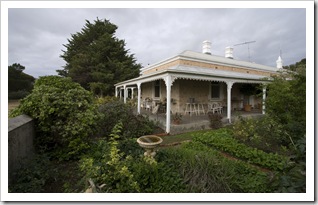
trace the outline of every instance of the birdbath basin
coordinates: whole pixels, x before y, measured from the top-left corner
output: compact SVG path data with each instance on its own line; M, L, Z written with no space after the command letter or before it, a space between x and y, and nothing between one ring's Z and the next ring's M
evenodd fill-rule
M161 144L163 140L159 137L155 135L144 135L146 136L139 137L137 140L137 142L139 145L140 146L146 150L146 153L145 151L144 156L147 156L154 157L156 153L154 150L157 147Z

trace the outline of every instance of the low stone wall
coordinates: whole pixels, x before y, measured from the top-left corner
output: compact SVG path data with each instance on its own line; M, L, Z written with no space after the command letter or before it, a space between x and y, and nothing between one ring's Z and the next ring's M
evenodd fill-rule
M26 115L21 115L14 118L10 118L8 125L8 164L9 182L12 181L12 173L22 167L28 160L32 158L34 151L33 142L35 134L34 123L33 119Z

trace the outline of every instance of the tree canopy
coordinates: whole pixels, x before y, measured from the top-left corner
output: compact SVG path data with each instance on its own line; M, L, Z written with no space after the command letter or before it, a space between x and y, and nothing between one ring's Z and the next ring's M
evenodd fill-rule
M8 66L8 85L9 99L19 99L25 97L33 88L33 86L35 79L34 77L23 72L26 68L18 63L11 64L13 65Z
M306 65L306 60L305 58L300 61L293 64L287 66L283 66L283 68L291 71L302 72L299 70L303 70L303 69Z
M306 66L306 60L304 59L295 64L294 71L289 71L286 73L279 76L274 77L274 82L268 85L269 90L268 92L268 96L266 99L266 108L267 112L271 117L284 126L290 136L294 139L298 139L304 136L306 129Z
M87 20L85 25L80 32L71 35L71 39L68 39L68 44L63 45L66 49L61 56L66 62L63 70L57 70L59 75L69 77L74 81L78 83L86 89L91 91L98 95L114 95L114 84L126 80L136 77L138 77L141 66L138 62L137 64L133 54L129 54L129 50L125 49L125 41L116 38L115 33L118 27L107 20L99 20L98 18L92 23Z

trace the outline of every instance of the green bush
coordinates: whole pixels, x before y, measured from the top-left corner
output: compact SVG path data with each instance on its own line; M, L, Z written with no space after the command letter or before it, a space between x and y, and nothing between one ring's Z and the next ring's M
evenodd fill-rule
M139 146L139 144L137 142L137 138L130 138L128 139L124 139L119 141L118 147L122 152L125 155L123 156L127 156L129 155L133 157L133 158L137 158L144 154L145 150Z
M242 159L254 164L273 170L284 170L284 163L289 159L277 154L269 153L265 153L264 151L253 148L239 142L233 138L230 130L226 129L219 129L219 130L202 134L198 134L192 139L195 141L200 142L206 145L228 153L235 157Z
M101 119L99 124L100 128L100 135L105 136L109 136L113 127L118 123L121 122L123 123L123 130L122 137L123 139L130 138L137 138L141 136L154 133L155 124L147 118L140 115L135 115L133 111L133 107L120 101L111 101L107 103L99 106L99 112L103 114L103 118Z
M48 157L45 155L35 155L32 161L31 161L26 165L17 171L13 173L13 178L12 176L13 181L9 184L9 192L14 193L40 193L44 191L44 186L51 176L53 167L52 167Z
M118 147L126 147L125 149L128 150L126 146L128 144L132 144L132 138L124 141L118 141L120 137L120 132L122 128L122 124L120 123L114 127L113 133L111 135L110 142L106 142L105 140L100 140L93 148L89 155L88 155L82 159L80 165L81 169L85 174L85 179L91 178L96 185L100 185L105 184L105 187L100 191L105 192L119 193L128 192L144 192L148 193L161 192L165 193L170 192L182 192L184 188L181 178L177 172L163 162L158 162L148 157L143 157L143 151L139 150L133 157L127 153L123 153ZM137 145L136 140L135 143Z
M151 158L142 156L130 162L131 166L130 166L133 174L140 188L140 192L149 193L180 193L185 192L185 185L180 175L177 171L173 166L169 166L166 162L158 162Z
M290 138L286 139L286 143L292 144L291 139L295 142L303 136L305 135L306 131L306 84L305 61L301 61L303 62L297 66L299 67L299 72L287 73L287 74L274 77L274 81L268 85L268 95L266 99L266 113L274 120L283 127L288 134Z
M222 120L223 116L220 114L209 112L208 111L208 116L210 123L210 127L213 129L217 129L222 127L223 125Z
M292 158L288 167L289 168L285 170L281 173L276 173L275 178L275 182L274 180L273 186L276 186L276 192L280 192L282 193L286 192L293 193L306 193L306 136L304 136L295 142L295 153L296 153Z
M122 129L122 123L118 123L120 124L116 124L112 131L109 142L102 140L99 142L98 146L90 156L87 156L81 159L80 166L81 171L85 173L85 179L92 179L95 184L98 185L105 184L104 192L120 193L121 192L139 192L140 189L136 181L134 180L133 175L127 165L128 161L132 160L132 157L128 156L123 159L123 155L118 148L118 144L117 140L121 137L119 135Z
M233 125L233 137L241 142L250 146L255 147L262 150L266 152L272 152L283 153L285 149L281 149L289 145L288 144L287 141L289 141L288 136L284 130L283 126L275 121L270 117L266 115L261 118L257 119L249 118L239 118Z
M73 82L68 78L64 78L56 76L46 76L44 77L40 77L35 83L32 93L22 100L18 108L15 109L11 114L12 117L22 114L26 114L35 119L36 131L35 144L39 151L44 152L51 152L52 156L62 159L76 158L82 153L89 148L89 141L96 128L96 122L99 116L97 112L97 108L94 104L94 99L91 93L82 88L79 84Z

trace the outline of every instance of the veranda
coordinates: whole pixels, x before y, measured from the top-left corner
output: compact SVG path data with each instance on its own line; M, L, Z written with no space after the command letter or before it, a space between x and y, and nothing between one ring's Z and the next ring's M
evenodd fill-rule
M207 113L203 114L204 113L198 114L193 114L182 112L181 115L181 122L178 124L173 123L173 118L171 121L170 129L172 130L168 133L172 135L185 132L199 130L210 129L210 123L209 118ZM157 113L153 113L152 110L146 109L141 109L141 115L150 117L148 118L156 123L161 129L166 130L166 113L158 111ZM258 118L264 116L261 109L253 109L248 112L242 110L238 110L232 111L232 123L236 121L240 116L243 118ZM226 109L220 114L224 117L222 119L223 125L229 124L227 117L227 111ZM172 113L172 118L174 116Z

